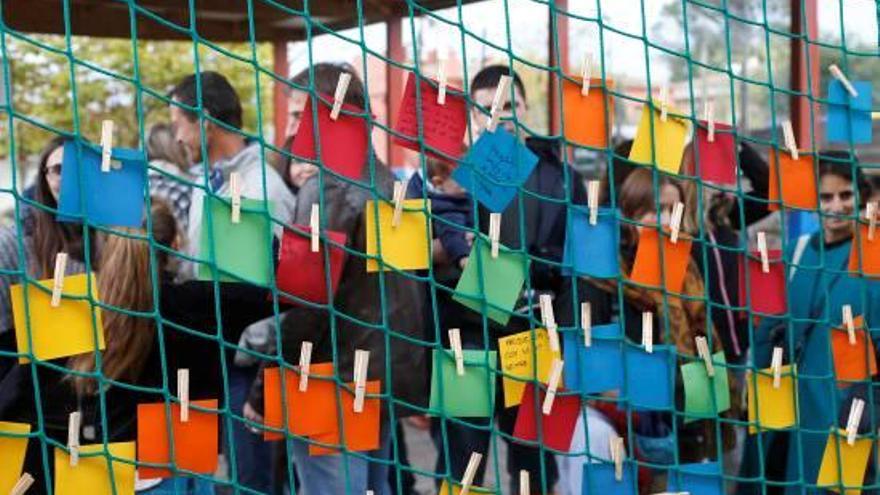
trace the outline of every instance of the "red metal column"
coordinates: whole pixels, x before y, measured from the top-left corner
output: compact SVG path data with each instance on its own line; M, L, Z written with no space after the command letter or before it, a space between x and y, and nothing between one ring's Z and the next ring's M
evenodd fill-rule
M567 73L569 56L569 27L568 16L561 14L556 14L555 10L551 8L549 12L548 23L548 65L552 71L557 70ZM561 131L561 108L560 104L561 96L558 91L558 83L559 79L555 72L550 72L548 82L549 132L554 135ZM555 8L561 10L567 10L569 0L554 0ZM558 53L555 45L558 38ZM556 17L555 22L555 33L554 30L554 16Z
M279 147L283 145L285 138L284 133L286 129L288 116L287 101L287 96L285 92L286 86L282 83L276 81L273 87L273 111L274 141L275 145ZM287 55L287 41L275 41L273 44L273 72L279 77L286 79L290 76Z
M404 89L403 71L386 63L386 104L389 128L397 120L400 104ZM398 62L405 61L405 51L403 46L402 19L398 18L388 19L386 32L387 40L387 59ZM404 161L404 150L392 144L392 134L387 134L388 151L386 160L389 166L401 166Z
M820 82L821 72L819 46L815 44L819 35L817 0L791 0L791 33L799 37L791 39L791 85L793 90L804 95L794 95L790 96L791 118L798 147L809 149L812 145L812 135L821 136L820 110L818 103L810 101L810 97L819 97L821 89ZM811 103L813 126L811 130ZM815 43L807 44L807 39L811 40Z

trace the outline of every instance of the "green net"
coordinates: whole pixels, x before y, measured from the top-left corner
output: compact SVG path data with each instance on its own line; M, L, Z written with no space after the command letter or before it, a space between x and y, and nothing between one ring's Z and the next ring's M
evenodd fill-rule
M176 493L386 492L407 493L503 492L508 493L811 493L877 490L876 335L879 261L870 211L875 212L872 83L880 67L874 42L880 8L866 1L568 1L244 2L40 2L0 1L3 227L0 231L0 338L0 493L33 475L33 493L129 493L160 487ZM187 74L222 73L244 108L237 120L227 112L237 104L205 77L193 80L189 97L173 89ZM330 117L339 71L355 73L338 118ZM69 254L60 305L52 304L56 253ZM173 148L180 138L186 167L167 167L153 149ZM180 235L167 237L158 197L167 203ZM49 153L37 167L39 150L59 135L63 158ZM103 121L113 121L111 152L105 160ZM436 101L441 71L449 83L445 105ZM301 350L313 351L304 387ZM249 396L262 419L242 412ZM501 73L519 76L499 92ZM295 141L284 124L301 119ZM481 69L497 64L501 71L481 79ZM194 394L181 393L180 369ZM320 63L334 62L328 83ZM137 371L119 374L120 360Z

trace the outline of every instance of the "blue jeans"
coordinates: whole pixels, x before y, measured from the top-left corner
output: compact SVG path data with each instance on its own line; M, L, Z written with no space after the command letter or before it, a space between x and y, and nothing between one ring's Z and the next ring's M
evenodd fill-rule
M171 478L165 479L158 485L146 490L137 492L140 495L214 495L214 485L209 481L198 478L180 476Z
M262 493L272 493L274 472L272 451L273 443L263 441L262 434L255 434L247 428L246 424L233 419L232 434L235 452L235 466L231 466L232 460L229 445L223 446L230 464L230 470L235 469L238 484L249 489ZM244 403L247 399L252 384L258 371L258 366L246 368L230 366L229 371L230 393L230 408L235 414L241 417ZM225 444L228 436L224 434L223 439ZM230 480L232 475L230 471Z
M390 434L385 430L380 440L380 449L371 452L345 453L321 456L309 456L307 440L293 439L289 441L293 462L300 485L297 495L362 495L368 490L372 490L375 495L390 495L389 474L389 465L375 460L386 461L390 460ZM369 456L372 462L356 455Z

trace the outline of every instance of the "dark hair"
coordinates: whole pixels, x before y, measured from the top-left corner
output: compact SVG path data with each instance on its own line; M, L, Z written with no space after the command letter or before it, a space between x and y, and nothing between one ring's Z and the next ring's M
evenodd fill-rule
M198 74L201 90L201 97L202 107L214 118L236 129L242 129L242 107L238 94L225 77L217 72L206 71ZM191 74L182 80L168 93L168 97L190 107L198 107L196 74ZM196 113L187 110L191 121L197 120Z
M847 151L837 150L827 150L818 152L818 173L820 178L826 175L834 175L854 184L858 191L860 203L866 202L870 196L872 188L859 165L857 156Z
M344 100L344 104L349 104L364 110L366 106L366 92L362 81L351 64L345 63L317 63L301 71L291 78L290 82L293 86L287 91L294 90L308 91L313 83L315 92L333 97L340 75L344 73L351 75L351 79ZM314 73L314 80L312 76L310 70Z
M490 89L494 90L498 85L499 81L503 75L508 75L512 76L514 84L518 89L524 100L528 100L524 84L522 80L516 71L513 71L507 66L499 64L488 66L480 70L473 78L470 85L470 94L473 95L476 91L484 89Z

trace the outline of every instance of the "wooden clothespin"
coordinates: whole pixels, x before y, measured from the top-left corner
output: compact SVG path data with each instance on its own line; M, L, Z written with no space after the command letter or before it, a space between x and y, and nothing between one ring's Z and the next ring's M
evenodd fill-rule
M189 419L189 408L190 404L189 383L190 379L189 369L183 368L178 369L177 378L177 389L180 402L180 421L185 424Z
M299 370L300 374L298 388L301 393L307 391L310 368L311 357L313 345L311 341L303 341L301 345L301 351L299 361Z
M489 220L489 237L491 245L491 257L494 259L498 257L500 245L500 237L501 213L490 213Z
M231 200L231 205L232 209L231 214L231 221L234 225L240 223L241 201L241 187L239 174L236 172L231 172L229 178L230 182Z
M10 492L10 495L24 495L34 482L34 478L28 473L24 471Z
M585 347L591 347L591 304L588 302L583 302L580 307L581 311L581 326L583 330L584 334L584 343Z
M542 411L544 415L548 415L551 413L557 390L560 382L564 364L562 360L555 358L552 363L548 383L548 387L542 406Z
M672 215L670 222L671 233L670 240L673 244L676 244L679 236L684 210L684 204L679 201L674 205Z
M867 236L869 241L873 241L874 239L876 228L876 220L878 209L878 202L874 201L866 203L866 215L868 222L869 227Z
M553 351L559 351L560 347L557 324L556 324L551 295L549 294L541 294L539 297L539 304L542 318L542 322L548 333L550 349Z
M464 376L465 372L464 361L460 332L459 328L453 328L448 330L448 335L450 343L450 346L453 352L456 368L456 372L458 376Z
M470 458L462 479L462 486L459 495L468 495L482 458L482 454L473 452Z
M790 120L786 120L782 122L783 135L785 146L788 148L791 155L792 159L796 161L799 160L799 153L793 130L792 124Z
M642 312L642 344L645 348L645 352L649 353L653 352L653 312Z
M530 495L530 478L528 470L520 470L519 477L519 495Z
M348 88L352 77L350 73L342 72L339 77L334 96L334 100L330 116L331 120L336 121L341 111Z
M490 115L487 121L486 128L491 132L495 132L498 123L499 117L498 115L505 100L508 95L509 88L512 78L511 76L505 75L500 77L493 101L490 111Z
M854 346L856 343L856 338L854 322L852 309L851 305L847 304L842 306L842 320L846 328L848 336L849 344Z
M711 143L715 141L715 130L714 107L714 102L708 99L705 103L705 119L707 123L707 141Z
M761 231L757 233L757 247L759 252L762 270L762 273L770 273L769 261L769 257L765 232Z
M402 214L405 194L406 189L403 181L395 181L393 189L393 199L394 207L391 225L394 229L399 226Z
M78 466L80 441L81 414L78 410L69 414L68 431L68 438L67 445L69 452L70 467Z
M778 389L781 385L781 370L783 358L783 349L780 347L774 347L772 354L771 363L771 367L773 375L773 388Z
M447 88L447 76L445 68L446 64L446 59L445 54L438 57L437 75L438 85L438 92L436 101L438 105L445 105Z
M313 203L311 208L310 221L310 248L311 252L316 253L320 251L320 211L318 203Z
M614 462L615 468L615 481L622 481L623 477L623 463L625 455L624 451L623 438L618 436L614 436L609 439L611 460Z
M841 83L852 98L858 98L858 92L848 79L839 68L836 64L830 64L828 69L832 76L838 80Z
M854 445L863 414L865 405L865 401L856 397L852 402L849 414L846 428L847 444L851 446Z
M592 180L588 182L588 197L589 219L590 225L596 225L598 220L599 198L600 182L597 180Z
M581 75L582 81L581 95L585 97L589 95L589 92L591 84L592 64L592 59L591 54L589 51L585 53Z
M706 368L707 376L714 377L715 373L711 354L709 351L707 340L705 336L697 336L695 339L695 343L698 354L703 360Z
M56 254L55 268L53 278L53 285L50 306L53 307L58 307L60 306L66 269L67 257L67 253L60 252Z
M365 397L368 365L370 352L365 350L355 350L354 371L355 389L354 412L359 413L363 411Z
M110 172L111 168L113 141L114 127L114 123L111 119L102 121L101 144L102 149L101 156L101 171L105 173Z
M668 118L669 92L669 86L665 84L660 88L660 98L661 120L663 122L667 122Z

